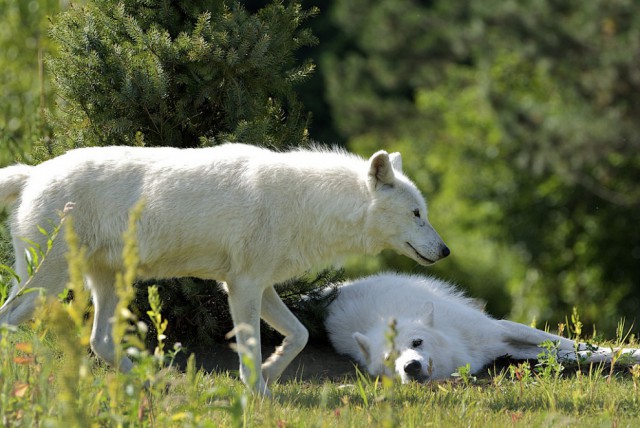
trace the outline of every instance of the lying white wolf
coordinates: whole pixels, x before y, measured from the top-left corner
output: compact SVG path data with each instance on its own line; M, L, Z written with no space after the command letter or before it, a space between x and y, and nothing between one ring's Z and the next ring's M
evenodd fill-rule
M589 362L605 362L611 360L613 350L578 344L571 340L507 320L497 320L484 313L475 300L468 298L449 284L433 278L386 273L365 278L339 286L336 299L329 305L325 324L331 343L338 352L349 356L365 367L371 375L392 375L390 367L394 367L402 382L436 380L450 377L458 368L470 364L471 373L476 373L499 357L508 356L517 359L534 359L545 349L538 345L548 341L556 342L558 358L574 360L579 358ZM622 353L629 354L640 363L640 349L622 349ZM391 320L395 320L395 337L392 345L389 337ZM386 361L395 350L395 361Z
M0 169L0 204L5 205L15 201L11 215L11 229L16 257L16 271L23 282L14 286L6 303L0 309L0 323L18 324L32 317L36 293L18 294L28 275L24 254L29 241L43 245L46 239L37 228L50 226L67 203L73 203L74 226L88 257L86 280L92 293L95 309L91 345L95 353L111 364L116 363L110 321L118 301L114 289L114 276L122 267L122 235L127 227L129 211L140 199L146 202L138 227L141 278L196 277L225 281L231 313L234 322L239 352L248 355L256 368L262 365L259 336L260 317L285 336L283 344L262 366L262 373L253 387L268 394L265 379L273 382L306 344L308 332L283 303L272 286L352 253L374 254L389 247L425 266L449 255L449 250L427 220L427 206L417 187L402 173L400 155L378 151L368 161L340 151L317 150L280 153L241 144L226 144L218 147L195 149L111 147L77 149L34 167L18 165ZM30 284L57 296L67 283L64 237L59 237ZM240 377L247 383L250 374L241 357ZM120 361L120 370L128 371L133 364L126 358Z

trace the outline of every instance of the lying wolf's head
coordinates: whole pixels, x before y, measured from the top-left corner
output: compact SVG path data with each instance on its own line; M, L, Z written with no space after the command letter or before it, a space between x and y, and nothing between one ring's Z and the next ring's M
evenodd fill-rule
M402 161L399 153L388 154L384 151L379 151L370 158L369 163L368 185L372 196L372 203L368 213L367 225L370 236L374 236L380 247L393 249L401 254L409 257L423 265L429 265L449 255L450 251L428 220L426 202L414 183L402 174Z
M358 360L366 366L368 372L374 376L399 376L403 383L415 381L420 382L448 378L457 368L456 364L451 357L456 351L445 336L433 328L433 306L429 304L423 319L417 320L404 319L392 320L385 329L384 324L364 334L357 332L352 335L358 346L361 356Z

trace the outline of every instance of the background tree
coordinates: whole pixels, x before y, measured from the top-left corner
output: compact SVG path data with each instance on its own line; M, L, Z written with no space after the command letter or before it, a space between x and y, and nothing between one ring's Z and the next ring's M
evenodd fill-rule
M58 125L60 132L76 145L134 144L138 132L143 133L145 145L153 146L196 147L204 139L214 142L237 140L246 143L279 146L298 144L304 140L307 118L293 88L313 70L311 62L298 63L294 55L297 49L316 42L309 30L300 26L312 12L303 10L298 2L273 2L251 14L238 3L219 0L189 1L96 0L81 7L73 7L56 18L52 30L53 39L60 45L60 54L51 59L58 95L65 101Z
M60 6L59 0L22 1L18 0L0 0L0 165L4 165L26 156L34 142L51 137L51 131L45 112L53 106L53 99L51 85L45 70L44 58L54 50L47 35L47 17L59 10Z
M431 218L453 250L452 257L435 269L471 288L474 295L488 297L489 308L495 315L508 315L528 323L534 318L559 321L577 305L585 320L610 333L621 315L634 320L640 301L640 232L632 226L640 220L640 170L639 73L640 13L632 1L553 2L462 2L402 0L338 0L318 3L322 12L316 26L332 29L333 38L341 42L325 45L323 40L316 55L326 90L323 97L331 108L333 128L351 149L365 154L381 146L404 152L406 167L431 200ZM415 270L416 265L388 254L373 269L387 266ZM372 269L359 263L361 271Z

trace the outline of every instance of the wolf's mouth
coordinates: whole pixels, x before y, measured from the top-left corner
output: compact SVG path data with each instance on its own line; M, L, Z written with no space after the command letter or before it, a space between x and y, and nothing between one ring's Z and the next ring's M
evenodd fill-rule
M421 375L410 376L408 375L403 383L417 382L418 383L427 383L430 379L428 375L424 374L419 374Z
M406 242L406 243L415 253L419 258L423 260L429 264L433 264L436 262L432 260L425 257L421 254L420 254L416 248L412 246L409 242Z

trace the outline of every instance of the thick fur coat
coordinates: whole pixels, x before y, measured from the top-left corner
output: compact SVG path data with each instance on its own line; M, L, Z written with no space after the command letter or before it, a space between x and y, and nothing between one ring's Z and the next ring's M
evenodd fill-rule
M476 373L499 357L509 356L515 359L534 359L546 349L539 345L548 341L553 342L559 358L573 360L579 359L589 362L606 362L611 360L613 350L579 344L569 339L506 320L493 319L483 311L476 300L466 297L449 283L429 277L385 273L346 283L339 287L337 297L329 306L325 325L334 348L340 353L350 356L365 367L373 375L398 375L404 382L446 379L459 368L469 363L472 373ZM622 349L633 361L640 362L640 349Z
M35 293L18 294L28 277L23 255L29 242L45 243L39 229L57 221L62 208L72 206L73 224L88 257L86 280L94 299L95 313L91 344L97 355L116 365L110 322L117 300L114 290L114 276L122 267L122 236L127 227L130 210L139 200L145 203L138 227L141 278L160 278L190 276L220 280L226 286L240 354L250 357L253 367L263 367L254 387L268 394L266 382L276 379L307 342L307 331L284 305L272 286L315 267L330 264L349 254L375 254L388 247L427 266L450 253L427 219L427 204L416 187L402 172L400 155L380 151L367 160L340 151L314 150L279 152L241 144L225 144L218 147L195 149L116 147L77 149L33 167L20 165L0 169L0 205L12 205L11 230L16 256L16 271L23 281L15 286L0 312L0 323L18 324L33 315ZM64 237L59 237L30 284L56 296L63 289L67 280ZM262 364L259 340L260 317L285 336L282 347ZM248 383L249 369L241 360L240 376ZM121 370L130 370L131 362L125 358L118 362Z

